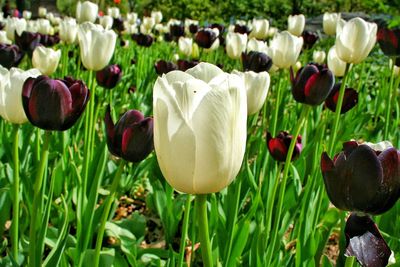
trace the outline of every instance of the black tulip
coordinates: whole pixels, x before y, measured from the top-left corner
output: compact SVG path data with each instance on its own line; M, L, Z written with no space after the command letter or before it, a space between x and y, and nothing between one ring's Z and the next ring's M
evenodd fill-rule
M218 37L218 35L213 30L209 28L205 28L198 31L195 36L195 41L200 47L205 48L207 49L211 47L214 42Z
M140 33L136 34L134 34L132 35L132 39L140 46L149 47L151 46L153 42L153 38L152 36Z
M16 45L0 44L0 65L8 69L18 66L22 59L24 54L24 52L20 50L20 48Z
M393 56L396 57L400 56L400 28L393 29L389 29L385 27L383 27L378 30L377 35L377 40L381 48L385 55L393 57Z
M267 147L271 155L274 159L278 161L285 162L288 152L290 144L293 138L294 137L287 132L283 131L282 131L278 133L278 134L274 139L268 131L267 134ZM292 156L291 161L297 159L300 154L302 150L301 136L298 136L297 138L295 147Z
M345 88L345 89L341 110L341 114L345 113L354 107L358 102L358 92L355 90L351 88ZM337 102L339 98L339 93L341 85L341 83L336 83L331 92L325 101L325 106L330 110L334 112L336 111Z
M304 48L308 49L312 48L312 46L316 43L319 38L318 34L315 32L310 31L306 30L307 31L303 31L302 35L304 42Z
M251 51L248 53L242 53L242 63L244 71L253 71L258 73L261 72L265 71L269 71L273 64L272 60L269 56L264 53L255 51Z
M160 75L165 74L171 71L176 70L179 68L172 62L168 62L164 60L160 60L156 62L154 66L157 74Z
M96 72L96 79L98 84L103 87L108 89L112 89L113 88L118 84L122 77L122 70L119 64L112 64L114 65L109 65L105 67L105 68L101 70Z

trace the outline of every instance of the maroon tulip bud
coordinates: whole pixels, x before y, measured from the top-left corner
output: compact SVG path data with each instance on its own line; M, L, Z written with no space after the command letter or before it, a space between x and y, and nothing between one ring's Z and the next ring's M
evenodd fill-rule
M257 73L267 71L271 68L273 63L271 58L269 56L264 53L255 51L251 51L248 53L242 53L242 63L244 71L253 71Z
M361 212L375 214L382 214L391 208L400 196L400 151L393 147L384 148L383 151L375 150L369 146L364 144L360 145L353 141L343 143L343 150L331 160L325 151L321 157L321 168L324 180L326 190L331 201L337 208L344 210Z
M197 65L198 63L199 65L199 61L192 60L192 61L185 60L181 59L180 58L177 62L178 69L182 71L186 71L186 70L191 68Z
M125 30L124 22L122 18L115 18L114 17L113 22L112 28L118 32L119 33L120 33Z
M400 56L400 28L392 29L384 28L380 28L377 33L377 40L380 46L385 55L390 56Z
M245 25L236 24L234 28L234 32L236 33L245 34L249 34L250 32L249 28Z
M216 33L212 29L208 28L206 28L198 31L195 36L195 41L200 47L205 48L207 49L211 47L214 42L218 37Z
M52 79L46 76L41 75L36 78L28 78L23 85L22 97L23 107L29 121L34 125L45 130L56 130L63 131L69 129L78 119L83 112L90 97L90 92L86 86L82 81L76 80L69 77L65 77L64 80L58 79Z
M315 32L309 31L307 30L303 32L302 35L304 43L304 48L306 49L310 49L316 43L319 38L318 34Z
M199 26L196 24L190 24L189 27L189 32L193 34L197 33L199 29Z
M222 24L216 23L212 23L214 24L209 25L209 28L213 29L215 28L219 30L220 35L222 35L225 30L225 26Z
M132 94L136 92L136 86L133 85L128 88L128 93L131 94Z
M152 45L153 41L153 37L149 35L141 34L143 33L137 33L139 34L134 34L131 36L134 41L140 46L149 47Z
M122 158L130 162L139 162L146 158L153 150L153 118L144 118L143 114L136 110L129 110L123 115L115 125L112 120L110 112L110 107L108 107L106 113L105 120L108 150L114 155Z
M310 64L302 68L298 71L296 77L292 81L292 93L296 101L310 105L318 105L322 103L327 98L331 91L334 85L334 77L331 71L325 66L314 64Z
M180 37L185 35L184 26L185 25L179 24L171 24L170 27L170 31L171 35L177 39Z
M110 89L114 88L118 83L121 80L123 72L122 71L120 65L116 64L112 65L110 65L101 70L96 72L96 77L97 83L101 86L105 88Z
M273 158L278 161L285 162L290 144L293 138L293 136L284 131L281 131L274 139L268 131L267 136L267 146L270 153ZM291 161L297 159L300 154L302 149L301 136L298 136L297 138L295 147L292 156Z
M171 71L176 70L179 68L172 62L168 62L164 60L160 60L156 62L154 66L157 74L160 75L165 74Z
M354 107L358 102L358 92L351 88L346 88L345 91L342 105L341 110L341 114L345 113ZM336 83L331 92L325 101L325 106L330 110L334 112L336 111L336 107L339 96L340 89L341 85L341 83Z
M54 45L59 43L60 41L60 39L58 35L54 35L42 34L39 33L40 37L40 44L41 44L46 47L49 47L54 46Z
M26 52L31 56L33 51L40 43L41 37L39 33L35 33L31 32L23 31L21 35L15 34L15 41L18 46L25 52Z
M22 59L24 54L17 45L0 44L0 65L1 65L6 68L9 69L12 67L16 67L20 63Z

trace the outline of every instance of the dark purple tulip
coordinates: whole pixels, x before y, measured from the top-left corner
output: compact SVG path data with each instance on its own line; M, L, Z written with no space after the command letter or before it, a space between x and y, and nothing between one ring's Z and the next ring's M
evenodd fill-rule
M114 17L113 22L112 28L118 32L119 33L120 33L125 30L124 22L122 18L115 18Z
M33 51L40 43L41 37L39 33L36 33L24 31L21 35L15 34L15 41L18 46L25 52L26 52L31 56Z
M154 66L157 74L160 75L165 74L171 71L176 70L178 69L177 65L176 65L172 62L168 62L164 60L160 60L156 62Z
M114 65L109 65L105 67L105 68L101 70L96 72L96 79L98 84L103 87L108 89L112 89L113 88L118 84L122 77L122 70L119 64L112 64Z
M189 27L189 32L193 34L197 33L199 29L199 26L196 24L190 24Z
M225 29L225 26L222 24L216 23L212 23L214 24L209 25L209 28L213 29L215 28L219 30L220 35L222 35Z
M153 37L149 35L146 35L141 33L137 33L132 35L132 39L140 46L149 47L152 45L153 41Z
M122 158L130 162L139 162L146 158L153 150L153 118L144 118L143 114L136 110L129 110L123 115L115 125L112 120L110 112L110 107L108 107L106 113L105 120L108 150L114 155Z
M331 201L336 207L343 210L364 212L374 214L382 214L391 208L400 196L400 151L392 147L386 149L382 151L377 151L366 145L359 145L354 141L350 141L343 144L343 150L331 160L325 151L321 157L321 168L324 180L326 190Z
M377 36L377 40L381 48L385 55L390 56L400 56L400 28L392 29L384 28L380 28L378 31Z
M177 39L180 37L185 35L184 25L180 24L171 24L170 27L170 31L171 35Z
M310 64L302 68L298 71L295 78L292 77L292 93L296 101L310 105L318 105L325 101L332 89L334 85L334 76L330 70L325 66L314 64Z
M250 30L246 25L236 24L234 28L234 32L236 33L245 34L249 34L250 32Z
M362 266L375 267L387 266L391 254L391 250L382 236L373 220L368 216L360 216L353 212L347 220L345 228L346 244L346 249L345 256L355 256Z
M205 48L210 48L214 42L218 37L216 33L211 29L210 28L206 28L198 31L195 36L195 41L200 47Z
M191 68L197 65L198 63L199 65L199 61L192 60L192 61L185 60L179 59L177 62L178 69L182 71L186 71L186 70Z
M0 44L0 65L1 65L6 68L9 69L12 67L16 67L20 63L22 59L24 54L17 45Z
M267 136L267 146L270 153L273 158L278 161L285 162L290 144L293 138L293 136L288 133L284 131L282 131L278 133L278 134L274 139L268 131ZM297 159L300 154L302 149L301 136L298 136L297 138L295 147L292 156L291 160L294 161L293 160Z
M258 73L260 72L267 71L271 68L273 63L271 58L267 55L264 53L255 51L251 51L248 53L242 53L242 63L244 71L253 71Z
M304 42L304 48L308 49L312 48L312 46L316 43L319 38L318 34L315 32L310 31L306 30L304 31L303 31L302 35Z
M172 42L174 40L172 35L170 34L172 33L167 32L169 33L164 33L164 41L168 42Z
M54 45L59 43L60 41L60 39L58 35L54 35L42 34L39 33L40 37L40 44L41 44L46 47L49 47L54 46Z
M358 102L358 92L351 88L346 88L345 91L342 105L341 110L341 114L345 113L354 107ZM336 107L339 96L339 94L341 83L336 83L331 92L325 101L325 106L330 110L334 112L336 111Z
M28 78L23 85L22 97L23 107L29 121L34 125L45 130L56 130L63 131L71 128L83 112L90 97L90 92L86 86L82 81L76 80L69 77L65 77L64 80L60 79L52 79L46 76L41 75L36 78Z

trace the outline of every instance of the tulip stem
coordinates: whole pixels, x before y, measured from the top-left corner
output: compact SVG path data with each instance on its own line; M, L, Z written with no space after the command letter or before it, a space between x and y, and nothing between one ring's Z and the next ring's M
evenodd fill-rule
M182 234L181 238L180 245L179 257L178 266L181 267L183 266L183 262L185 253L186 241L188 233L189 219L191 204L191 202L192 198L190 194L187 194L187 197L185 205L183 223L182 230Z
M276 208L276 214L273 228L271 237L272 237L270 244L270 249L268 254L268 258L265 266L270 266L271 260L274 253L275 247L277 243L277 237L279 228L281 221L281 216L284 199L288 175L292 157L299 133L306 118L308 117L312 107L308 105L304 105L299 119L295 128L293 132L293 136L288 150L286 159L280 188L279 187L278 202Z
M38 224L39 220L38 215L41 215L41 210L40 206L43 198L43 192L42 188L44 175L46 170L47 166L49 151L48 152L50 132L46 130L45 134L42 148L40 161L37 170L35 179L34 188L33 206L31 210L32 214L31 215L30 229L29 236L29 267L40 266L40 258L36 258L37 250L42 247L36 242L37 236Z
M355 259L357 258L353 257L347 257L345 263L345 267L353 267L355 263Z
M208 222L207 211L207 194L197 194L196 197L195 201L197 202L197 212L199 232L199 236L200 240L202 257L203 261L203 266L206 267L212 267L213 265L211 246L209 236Z
M351 64L347 64L341 86L340 87L339 95L338 100L336 107L335 113L334 124L332 130L329 144L328 149L328 153L331 155L335 146L335 144L339 122L345 92L346 84Z
M105 228L106 223L108 219L112 204L113 204L119 184L122 173L123 172L126 161L121 159L118 169L113 180L109 194L105 202L105 204L100 223L101 223L100 227L98 231L96 242L95 252L94 265L95 267L99 266L100 260L100 254L102 246L103 239Z
M19 217L19 188L20 184L19 180L19 153L18 149L19 139L19 125L15 124L13 131L13 159L14 167L13 174L14 178L13 183L14 183L13 190L13 205L12 226L11 233L12 239L11 237L12 243L12 254L15 260L18 261L18 239Z
M388 140L389 121L390 117L391 110L392 94L394 82L394 73L395 63L394 65L395 60L391 61L393 62L391 69L390 67L391 72L389 90L387 96L387 105L385 117L385 125L384 129L383 140Z
M273 117L271 122L271 126L270 131L272 136L274 136L276 135L276 131L278 118L279 109L281 100L281 82L283 78L283 74L284 70L280 70L279 73L278 81L276 89L276 99L274 112Z

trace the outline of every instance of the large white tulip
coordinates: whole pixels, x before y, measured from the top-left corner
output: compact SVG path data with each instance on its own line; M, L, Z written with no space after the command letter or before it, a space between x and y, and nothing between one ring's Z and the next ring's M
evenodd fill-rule
M50 75L56 71L61 55L61 50L54 50L51 48L47 48L43 46L37 46L34 50L32 56L32 65L39 70L42 74L46 75Z
M68 44L72 44L75 43L77 37L78 27L76 23L76 20L72 18L66 18L60 22L59 33L60 39Z
M339 58L338 57L336 53L336 47L334 46L332 47L331 47L328 53L327 59L327 63L328 67L336 77L343 77L346 69L346 62L343 61Z
M229 57L233 59L239 59L241 56L242 52L246 51L247 41L247 34L243 34L231 32L229 32L226 37L226 52Z
M9 72L7 69L0 66L0 116L6 120L12 123L20 124L28 121L22 105L22 96L21 98L23 84L27 78L31 77L35 78L41 74L39 70L35 69L31 69L27 71L22 70L17 68L11 68Z
M336 31L337 24L341 19L341 14L339 13L331 13L325 12L323 16L323 28L324 32L328 35L335 35Z
M288 20L288 31L292 34L296 36L301 36L305 26L305 16L302 14L298 15L289 15Z
M288 68L296 63L302 47L303 43L303 38L297 37L293 35L287 31L283 31L283 32L275 34L274 38L271 40L269 50L269 56L271 57L274 64L276 66L279 68Z
M179 38L178 43L179 51L183 54L187 56L190 56L192 53L193 39L191 38L186 38L182 36L182 37Z
M92 22L93 24L96 20L98 12L98 5L89 1L86 1L82 3L78 1L76 8L76 18L79 23L88 22Z
M266 99L268 92L270 84L270 76L268 72L262 72L258 73L251 71L244 72L240 72L235 70L231 73L241 76L244 81L247 95L247 111L248 115L252 115L258 112L262 107Z
M27 25L27 21L24 19L23 18L21 19L13 17L12 18L8 17L6 20L5 30L7 34L7 38L11 40L14 40L15 38L15 31L19 36L23 33L22 32L26 30Z
M268 37L269 27L269 21L265 19L254 19L252 23L252 30L249 37L253 37L259 39L264 39Z
M345 62L355 64L359 63L365 59L368 55L376 43L377 27L376 23L369 23L358 17L352 19L345 24L340 32L337 32L336 40L335 44L336 48L336 52L339 58Z
M319 51L317 50L313 52L313 60L315 63L322 64L324 63L326 57L326 53L323 51Z
M102 25L104 29L108 30L112 28L113 24L113 17L112 17L108 15L105 15L99 18L99 24Z
M194 194L205 194L219 191L231 183L239 171L243 159L246 142L246 129L247 111L246 94L243 79L236 75L225 73L216 66L206 63L201 63L185 72L177 71L172 71L158 78L154 86L153 97L154 125L154 142L157 158L162 172L167 181L178 191Z
M115 32L111 30L104 30L100 25L96 25L90 22L86 22L79 26L78 33L78 38L80 49L81 59L83 64L87 69L97 71L103 69L109 62L114 52L117 37Z

